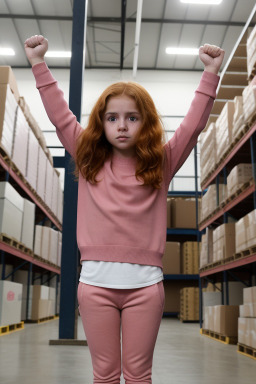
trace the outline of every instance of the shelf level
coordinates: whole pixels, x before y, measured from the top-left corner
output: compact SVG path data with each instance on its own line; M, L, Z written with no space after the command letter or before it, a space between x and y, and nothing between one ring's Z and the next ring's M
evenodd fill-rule
M164 280L197 280L199 279L199 275L197 274L165 274L164 276Z
M5 243L0 241L0 250L1 250L10 254L14 256L27 261L31 263L47 270L53 272L57 274L60 274L60 268L52 266L48 264L34 258L34 257L22 252L19 250Z
M217 266L199 273L200 278L228 270L243 266L256 262L256 253L249 256L239 259L233 261L225 264L223 265Z
M216 169L213 173L202 186L202 190L206 189L210 184L217 176L228 163L234 156L245 143L246 143L256 130L256 124L254 124L244 136L238 142L232 149L225 159L223 161Z
M216 213L204 222L199 226L199 230L201 231L210 225L216 220L222 216L227 212L238 204L242 201L247 197L253 193L256 189L255 185L251 185L240 194L231 201L227 203L224 207L220 208Z
M38 201L36 197L32 192L24 183L20 178L13 170L4 160L1 155L0 157L0 166L8 172L12 178L26 193L31 199L44 213L61 232L62 228L62 227L60 223L49 213L43 204L39 201Z
M167 235L192 235L196 236L198 234L198 230L194 229L190 229L176 228L167 228Z

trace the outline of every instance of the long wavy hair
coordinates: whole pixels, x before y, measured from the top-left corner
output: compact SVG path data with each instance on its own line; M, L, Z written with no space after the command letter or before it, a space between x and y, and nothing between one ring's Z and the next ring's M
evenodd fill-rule
M82 132L77 141L76 158L76 176L80 172L85 179L93 184L98 183L96 176L103 166L104 162L111 156L112 150L112 146L107 140L104 133L103 120L108 101L112 97L123 95L133 98L142 117L142 123L136 137L135 151L136 155L136 170L135 175L137 179L143 181L143 185L150 185L156 188L160 188L162 183L163 175L164 149L163 150L164 138L164 131L162 122L151 97L147 91L141 86L134 82L119 82L109 86L101 95L94 106L90 115L87 128Z

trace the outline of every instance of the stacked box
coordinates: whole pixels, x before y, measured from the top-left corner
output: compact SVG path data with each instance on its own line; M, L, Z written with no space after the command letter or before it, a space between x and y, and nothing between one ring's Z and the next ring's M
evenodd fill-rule
M252 164L242 163L244 164L239 164L232 169L227 178L227 196L231 196L233 194L246 183L252 178Z
M201 242L200 261L200 268L208 264L211 264L213 261L213 230L209 228L206 228L206 234L202 235Z
M181 270L183 274L198 274L199 272L199 249L200 247L198 242L184 242L182 245L182 259Z
M62 223L63 217L63 192L61 188L60 179L59 179L58 196L58 202L57 217L60 222L61 223Z
M23 270L19 270L15 272L14 277L14 281L18 283L22 284L22 303L21 316L21 320L26 320L30 318L31 317L32 299L33 291L33 287L31 284L29 287L29 298L28 295L28 271ZM28 317L27 314L27 301L28 303Z
M211 184L208 188L207 192L203 195L202 200L201 217L201 221L203 221L212 214L217 207L218 207L217 202L217 195L216 184ZM219 184L219 204L221 204L226 198L227 192L227 188L226 184Z
M216 151L217 159L220 160L221 158L229 148L231 143L232 143L232 129L233 125L234 105L234 101L232 100L228 100L230 101L227 101L221 112L221 113L216 121Z
M219 261L230 257L235 253L235 223L225 223L216 228L213 232L213 262Z
M39 146L38 157L38 165L37 180L36 191L43 201L44 201L45 197L45 193L46 175L47 159L46 155L41 146Z
M22 293L22 284L11 282L13 281L0 280L0 327L20 323L21 321L21 315Z
M42 258L49 261L50 240L51 238L51 228L46 226L43 226L42 231L41 248L41 252Z
M211 123L208 128L206 132L202 132L200 138L200 158L201 176L201 180L204 181L207 177L215 168L217 163L216 148L216 128L215 123Z
M39 143L34 134L32 130L29 130L28 146L27 161L26 173L25 177L26 179L34 190L36 190L37 186L37 177L38 167L39 153L38 155L39 149Z
M239 135L240 131L244 128L245 124L244 112L243 105L243 97L241 96L236 96L234 99L234 108L233 125L232 134L233 140Z
M13 94L10 89L10 85L0 85L0 101L1 99L0 108L0 133L1 145L11 159L13 147L13 141L15 122L15 118L18 105Z
M15 164L24 177L25 177L26 173L27 159L28 137L29 133L29 127L27 122L23 114L22 110L18 107L15 127L13 145L12 160Z
M51 229L50 234L49 251L49 256L48 260L52 263L56 265L57 265L58 259L58 247L59 239L58 234L59 232L53 229Z
M60 262L59 258L59 254L61 254L61 242L62 238L59 232L49 227L45 226L35 225L35 230L34 253L39 256L48 261L56 265Z
M24 200L19 194L12 186L12 185L7 182L0 182L0 233L4 233L10 237L12 237L18 241L21 241L22 224L24 204Z
M234 305L217 305L215 306L211 306L205 307L204 329L206 329L219 334L230 337L237 337L238 333L238 324L239 310L239 306Z
M191 228L195 229L197 228L196 221L196 202L194 198L188 199L178 198L172 200L171 207L172 227L175 228ZM200 200L198 200L198 207L200 211Z
M52 203L53 185L53 168L48 158L47 157L46 166L46 175L45 194L45 198L44 200L48 207L50 208L52 207Z
M0 86L9 84L10 89L14 96L17 103L18 103L20 97L16 81L14 75L14 74L10 66L0 66Z
M247 67L248 75L249 79L252 74L253 70L255 70L256 66L256 25L251 32L247 41Z
M236 222L235 226L236 236L236 244L235 242L236 249L236 253L238 253L248 248L252 247L256 245L256 210L253 210L245 216L240 219L240 220Z
M163 256L163 273L166 274L180 274L180 243L178 242L166 242L165 252Z
M49 317L49 305L50 307L49 298L49 287L41 285L34 285L33 288L32 305L31 316L31 320L37 320Z
M24 244L30 249L32 250L33 248L34 235L35 223L35 204L26 199L24 199L24 203L23 218L22 223L21 242Z
M251 118L256 114L256 86L248 85L243 91L243 95L242 93L243 99L244 116L245 122L250 122Z
M52 194L51 207L50 207L52 211L55 215L57 218L58 210L58 197L59 179L59 175L57 171L53 168L53 187Z
M199 321L199 288L197 287L187 287L180 290L180 319L183 321Z
M38 256L42 257L41 243L42 243L43 226L39 225L36 225L35 228L34 249L34 254Z
M256 286L252 287L244 288L243 295L243 304L239 308L238 331L238 341L239 343L250 347L256 349Z
M171 228L172 224L171 223L171 206L172 200L171 198L167 198L167 228Z
M57 262L57 266L61 267L61 262L62 246L62 233L60 232L58 232L58 249Z
M18 103L23 112L26 119L34 135L38 140L42 134L42 132L40 128L32 115L30 109L25 100L24 97L19 97Z

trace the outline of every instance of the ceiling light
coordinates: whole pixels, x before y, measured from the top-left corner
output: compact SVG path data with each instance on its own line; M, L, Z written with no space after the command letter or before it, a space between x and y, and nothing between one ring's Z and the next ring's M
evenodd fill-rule
M14 50L11 48L0 48L0 55L7 56L14 56L15 54Z
M197 48L180 48L172 47L168 47L166 48L166 52L167 54L178 55L198 55L199 51L199 49Z
M45 57L60 58L70 58L71 56L71 52L69 51L48 51L45 55Z
M180 0L181 3L193 4L210 5L218 5L223 1L221 0Z

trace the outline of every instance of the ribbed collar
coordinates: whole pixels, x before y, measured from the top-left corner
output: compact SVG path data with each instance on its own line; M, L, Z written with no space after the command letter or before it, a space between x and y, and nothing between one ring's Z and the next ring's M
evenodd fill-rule
M136 157L123 157L118 154L114 153L112 155L111 162L113 167L114 165L114 168L118 168L122 167L123 170L124 168L128 170L134 171L136 167Z

